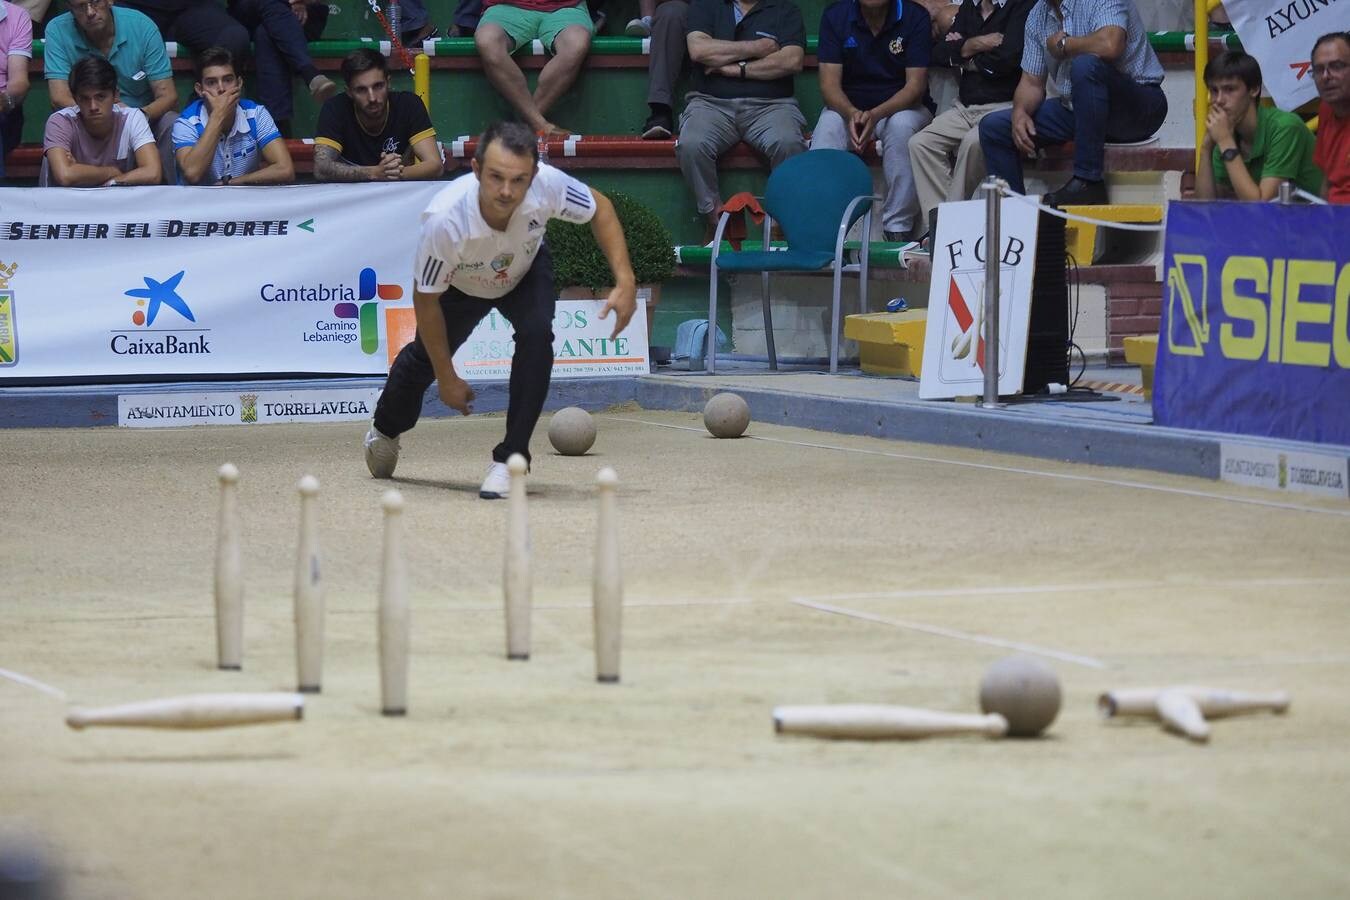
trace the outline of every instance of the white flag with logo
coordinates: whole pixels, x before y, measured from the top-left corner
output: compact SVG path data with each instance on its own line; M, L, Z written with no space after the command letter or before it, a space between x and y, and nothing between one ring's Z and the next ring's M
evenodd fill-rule
M1291 110L1317 98L1317 91L1311 75L1311 52L1318 38L1328 33L1350 31L1350 0L1225 0L1224 6L1245 50L1257 59L1261 67L1264 84L1279 108Z

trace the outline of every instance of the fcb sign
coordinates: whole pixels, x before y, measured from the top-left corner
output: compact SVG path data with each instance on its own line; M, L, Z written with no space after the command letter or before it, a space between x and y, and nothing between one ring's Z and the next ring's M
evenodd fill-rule
M1172 202L1168 209L1160 338L1153 391L1154 419L1160 425L1346 445L1350 445L1350 243L1350 207L1231 202Z
M985 246L986 204L984 200L942 204L932 256L932 275L919 395L921 399L942 399L983 394L985 368L992 362L986 358L984 332L987 305L985 295ZM1020 393L1023 387L1037 234L1038 210L1027 202L1007 197L1001 201L1000 239L997 254L999 265L999 326L998 392L1001 396Z

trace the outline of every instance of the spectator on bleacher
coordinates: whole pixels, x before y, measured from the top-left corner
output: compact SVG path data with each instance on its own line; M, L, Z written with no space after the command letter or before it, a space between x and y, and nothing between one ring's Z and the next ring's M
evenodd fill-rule
M106 59L90 55L78 59L67 74L69 87L76 105L53 112L47 120L44 136L44 161L39 180L39 186L88 187L107 185L151 185L160 183L162 170L153 134L142 111L119 103L118 73Z
M473 37L489 81L532 129L542 134L567 132L547 119L547 113L574 82L590 49L594 26L585 0L489 0ZM529 49L537 38L551 57L540 72L534 92L530 91L524 73L512 58L513 53Z
M320 110L315 141L314 174L317 181L365 182L369 181L432 180L443 175L444 164L428 112L420 98L410 92L390 91L386 58L373 48L361 48L346 55L340 68L348 90L328 100Z
M1039 147L1074 142L1073 174L1067 183L1044 198L1047 205L1104 204L1109 200L1104 178L1105 141L1138 142L1152 137L1166 118L1167 100L1161 86L1165 71L1151 47L1134 0L1043 0L1032 10L1026 25L1021 77L1015 92L1012 109L991 113L979 122L980 139L989 172L1007 181L1014 191L1025 193L1021 156L1032 156ZM1046 99L1047 78L1053 82L1060 96Z
M716 226L721 201L717 169L719 157L743 140L767 157L771 168L806 150L805 121L794 95L794 75L801 71L805 54L805 33L800 9L790 0L693 0L688 13L687 49L694 68L681 121L677 156L685 179L694 195L698 212L708 218L710 238Z
M920 215L929 219L924 228L931 228L931 213L941 202L968 200L985 175L985 161L979 143L978 123L986 114L1010 107L1020 77L1025 23L1036 0L964 0L949 30L934 45L932 66L952 68L959 72L959 101L910 141L909 147L920 207Z
M649 71L647 100L650 114L641 129L641 138L649 140L667 140L675 134L674 103L675 85L688 60L687 25L689 6L688 0L658 0L647 27L650 35Z
M179 183L201 185L287 184L294 181L294 167L287 147L266 107L242 97L243 79L230 52L223 48L209 48L196 59L196 91L198 99L188 104L180 115L173 131Z
M1261 103L1262 76L1257 59L1241 51L1228 51L1209 60L1202 77L1209 94L1210 106L1196 174L1196 197L1205 200L1222 196L1251 201L1276 199L1281 183L1287 180L1308 191L1320 192L1323 177L1313 162L1314 137L1297 115Z
M0 177L4 177L4 156L20 144L24 120L22 104L29 90L28 66L32 55L32 25L28 13L23 9L4 0L0 0L0 46L4 51L6 63L0 70Z
M452 23L448 31L448 37L472 37L481 19L483 9L481 0L459 0L455 10Z
M123 4L148 16L160 31L163 40L177 42L195 54L215 45L229 49L236 59L244 59L250 51L250 36L245 26L232 17L218 0L120 0ZM75 0L72 6L78 6L82 0Z
M1320 95L1319 123L1313 160L1326 176L1324 196L1332 203L1350 204L1350 32L1335 32L1323 36L1315 43L1311 59L1313 76Z
M49 14L52 4L52 0L18 0L13 4L27 11L35 37L40 37L46 20Z
M417 52L420 46L425 40L438 38L439 30L430 20L424 0L401 0L400 5L401 20L399 28L401 41L405 47L411 48L413 52Z
M921 5L890 0L841 0L823 10L819 31L819 82L824 105L812 135L810 149L846 149L863 155L875 140L880 140L886 194L882 209L882 225L885 241L904 241L913 237L921 220L908 147L910 139L932 121L932 102L927 93L927 70L931 51L930 15Z
M300 77L316 105L321 105L337 93L337 84L317 70L308 48L308 41L318 39L329 11L323 4L309 4L304 0L229 0L227 9L230 15L246 28L253 41L253 56L259 101L268 109L281 130L289 132L289 123L293 116L292 77ZM244 59L227 46L237 64L242 64Z
M68 109L76 104L67 81L73 63L85 55L95 55L106 59L116 71L119 102L142 111L154 134L160 155L161 169L169 179L173 178L172 132L178 99L163 37L151 19L138 11L113 6L112 0L74 0L69 11L48 22L44 44L44 67L50 101L54 110Z

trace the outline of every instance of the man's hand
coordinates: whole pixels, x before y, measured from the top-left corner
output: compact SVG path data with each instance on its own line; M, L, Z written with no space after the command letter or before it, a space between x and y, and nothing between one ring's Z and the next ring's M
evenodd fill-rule
M237 85L217 93L206 93L203 98L211 118L222 117L227 131L231 127L235 111L241 95L239 86Z
M1022 110L1015 107L1012 114L1012 135L1015 146L1026 156L1034 155L1036 149L1035 138L1037 133L1032 116Z
M1061 53L1059 46L1060 39L1068 37L1067 31L1061 30L1049 36L1046 40L1046 48L1048 53L1055 59L1060 60L1065 58L1065 54Z
M874 115L871 110L855 110L849 121L849 136L851 146L854 152L862 152L873 136L876 124Z
M476 396L475 392L466 380L454 375L449 378L438 379L438 390L440 398L446 406L467 416L472 412L472 403Z
M945 35L945 41L950 42L955 42L964 40L964 38L959 32L952 30Z
M308 14L306 0L290 0L289 4L291 11L299 23L302 27L306 24Z
M1003 44L1003 33L991 33L984 35L979 35L966 40L962 47L962 56L972 57L980 53L992 51Z
M1216 107L1211 106L1208 112L1206 120L1207 141L1222 148L1229 148L1235 145L1232 125L1226 112Z
M381 157L380 163L370 168L372 175L372 180L379 181L396 181L401 179L403 168L403 162L400 155L393 153L383 153Z
M766 57L776 52L780 49L780 45L776 38L765 35L750 43L752 56L757 59Z
M636 308L636 286L632 284L615 286L610 292L598 315L599 319L605 319L611 310L617 314L611 339L615 338L626 328L633 316Z

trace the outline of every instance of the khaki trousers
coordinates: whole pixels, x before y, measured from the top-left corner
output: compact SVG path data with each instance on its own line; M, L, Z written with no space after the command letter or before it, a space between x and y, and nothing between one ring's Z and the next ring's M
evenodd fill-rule
M978 123L988 113L1012 107L1010 102L966 106L957 101L955 106L942 114L909 141L909 151L922 220L926 228L929 211L943 202L970 199L986 174L985 160L980 145Z

